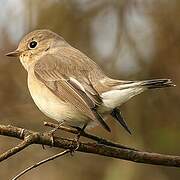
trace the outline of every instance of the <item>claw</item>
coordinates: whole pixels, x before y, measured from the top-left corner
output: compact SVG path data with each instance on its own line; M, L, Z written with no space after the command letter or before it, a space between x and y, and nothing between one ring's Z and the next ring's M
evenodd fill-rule
M54 145L54 135L55 133L64 122L63 120L62 122L61 122L57 125L58 126L54 128L48 132L48 134L51 138L51 147L55 146Z
M76 143L76 147L73 146L71 150L71 155L73 155L73 154L77 149L78 151L78 149L80 145L80 141L79 140L81 136L81 135L84 131L87 125L86 123L83 127L84 128L74 127L75 128L78 130L77 136L74 138L74 140Z
M42 146L43 150L46 150L45 145L43 143Z

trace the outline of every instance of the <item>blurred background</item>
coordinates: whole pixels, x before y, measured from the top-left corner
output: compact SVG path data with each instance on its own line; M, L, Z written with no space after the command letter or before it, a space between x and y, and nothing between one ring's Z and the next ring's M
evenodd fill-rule
M180 137L180 113L179 109L180 101L180 24L179 20L180 14L180 1L176 0L110 0L43 0L0 0L0 32L1 36L0 45L0 123L13 125L43 132L51 129L42 125L44 120L54 122L43 115L37 108L31 99L27 87L26 82L27 74L17 59L7 58L4 54L15 49L19 41L24 35L33 30L43 28L50 29L61 35L72 45L85 53L100 65L108 75L115 78L127 80L134 80L158 78L171 78L176 83L177 87L153 91L149 91L136 97L121 107L123 115L132 131L132 137L128 134L115 122L109 119L108 122L113 130L111 134L106 133L101 127L94 128L90 132L109 139L126 145L144 150L170 154L180 155L180 145L179 141ZM36 180L40 179L47 180L51 179L56 180L60 179L67 180L71 179L78 180L80 179L87 180L95 179L100 180L153 180L176 180L180 179L180 170L176 168L172 168L140 164L136 164L131 162L104 157L76 152L73 157L69 155L57 159L29 172L21 179L28 180L32 179ZM0 179L9 179L25 168L53 154L60 152L60 149L47 147L44 151L41 146L33 145L7 160L0 163ZM0 136L0 154L20 142L16 139ZM64 133L60 131L57 135L62 136ZM65 134L67 138L71 135Z

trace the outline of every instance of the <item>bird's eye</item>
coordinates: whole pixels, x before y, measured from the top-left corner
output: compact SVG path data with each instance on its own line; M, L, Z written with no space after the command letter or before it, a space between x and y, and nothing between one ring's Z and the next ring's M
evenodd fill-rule
M36 48L38 43L35 41L31 41L29 44L29 48L32 49Z

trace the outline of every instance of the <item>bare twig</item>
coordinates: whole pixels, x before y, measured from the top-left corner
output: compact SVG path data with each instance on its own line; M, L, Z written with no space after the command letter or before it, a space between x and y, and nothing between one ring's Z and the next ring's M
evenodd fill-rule
M131 161L138 163L143 163L148 164L159 165L176 167L180 167L180 156L167 155L155 153L146 152L140 151L136 151L127 149L119 148L114 147L96 143L90 143L80 142L80 143L79 147L77 151L78 151L86 153L91 153L104 156ZM51 146L51 137L46 134L43 134L25 129L21 137L21 133L22 129L17 127L0 125L0 135L4 135L19 138L17 139L22 139L28 135L28 134L31 135L36 134L35 138L32 138L32 140L31 144L40 144L47 145ZM76 141L68 139L58 137L54 137L54 147L57 147L67 149L71 149L77 145Z
M103 144L109 146L120 148L132 150L137 151L139 150L129 147L127 147L127 146L112 142L103 138L87 133L84 131L82 131L81 136L82 136L95 141L99 144ZM78 131L75 129L70 128L65 126L61 126L63 125L59 126L60 125L56 124L49 122L44 122L44 125L47 126L60 129L64 131L69 132L74 134L78 134Z
M45 163L55 159L68 153L72 151L69 149L66 150L64 150L64 151L52 156L41 161L36 163L33 165L27 168L21 172L13 178L12 179L12 180L16 180L26 173L33 169L38 167L39 166Z
M27 138L16 146L8 150L2 154L0 156L0 162L4 160L13 155L22 150L28 146L33 142L34 136L28 136Z
M23 139L23 141L16 146L8 150L0 155L0 162L6 159L22 150L34 142L37 137L35 132L34 134L32 131L26 131L25 133L25 130L21 128L13 128L15 127L8 125L9 126L5 126L1 125L0 131L0 135L11 136L16 137L20 139Z

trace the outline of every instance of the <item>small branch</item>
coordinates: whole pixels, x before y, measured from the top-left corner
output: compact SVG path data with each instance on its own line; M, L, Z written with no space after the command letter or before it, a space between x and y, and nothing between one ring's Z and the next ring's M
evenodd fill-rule
M127 149L119 148L103 145L104 144L90 143L80 142L79 148L76 150L81 152L88 153L96 154L113 158L121 159L131 161L138 163L143 163L148 164L159 165L176 167L180 167L180 156L167 155L155 153L146 152L140 151L136 151ZM51 137L47 134L43 134L25 129L22 134L19 132L22 132L22 129L11 126L8 126L0 125L0 135L4 135L22 139L28 135L34 135L36 136L32 138L31 144L41 144L51 146L52 140L51 142ZM54 137L54 147L57 147L65 149L72 149L72 148L77 146L77 142L73 140L58 137Z
M103 144L109 146L120 148L132 150L137 151L139 150L129 147L127 147L127 146L112 142L103 138L87 133L83 131L81 135L82 136L95 141L99 144ZM78 134L78 131L75 129L70 128L63 126L59 126L56 124L49 122L44 122L44 125L47 126L60 129L61 130L75 134Z
M8 150L0 155L0 162L6 159L22 150L34 142L36 138L37 138L36 133L30 132L32 131L27 131L25 134L24 129L20 128L15 128L12 126L5 126L1 125L0 131L0 135L10 136L19 138L20 139L24 139L23 141L16 146Z
M13 178L12 179L12 180L16 180L29 171L35 168L36 168L41 165L47 162L55 159L68 153L72 151L68 149L67 150L63 150L65 151L59 153L55 155L45 159L27 168L21 172Z
M30 145L33 141L33 137L31 136L30 136L25 140L23 141L19 144L11 149L10 149L4 153L0 155L0 162L17 153L25 148Z

